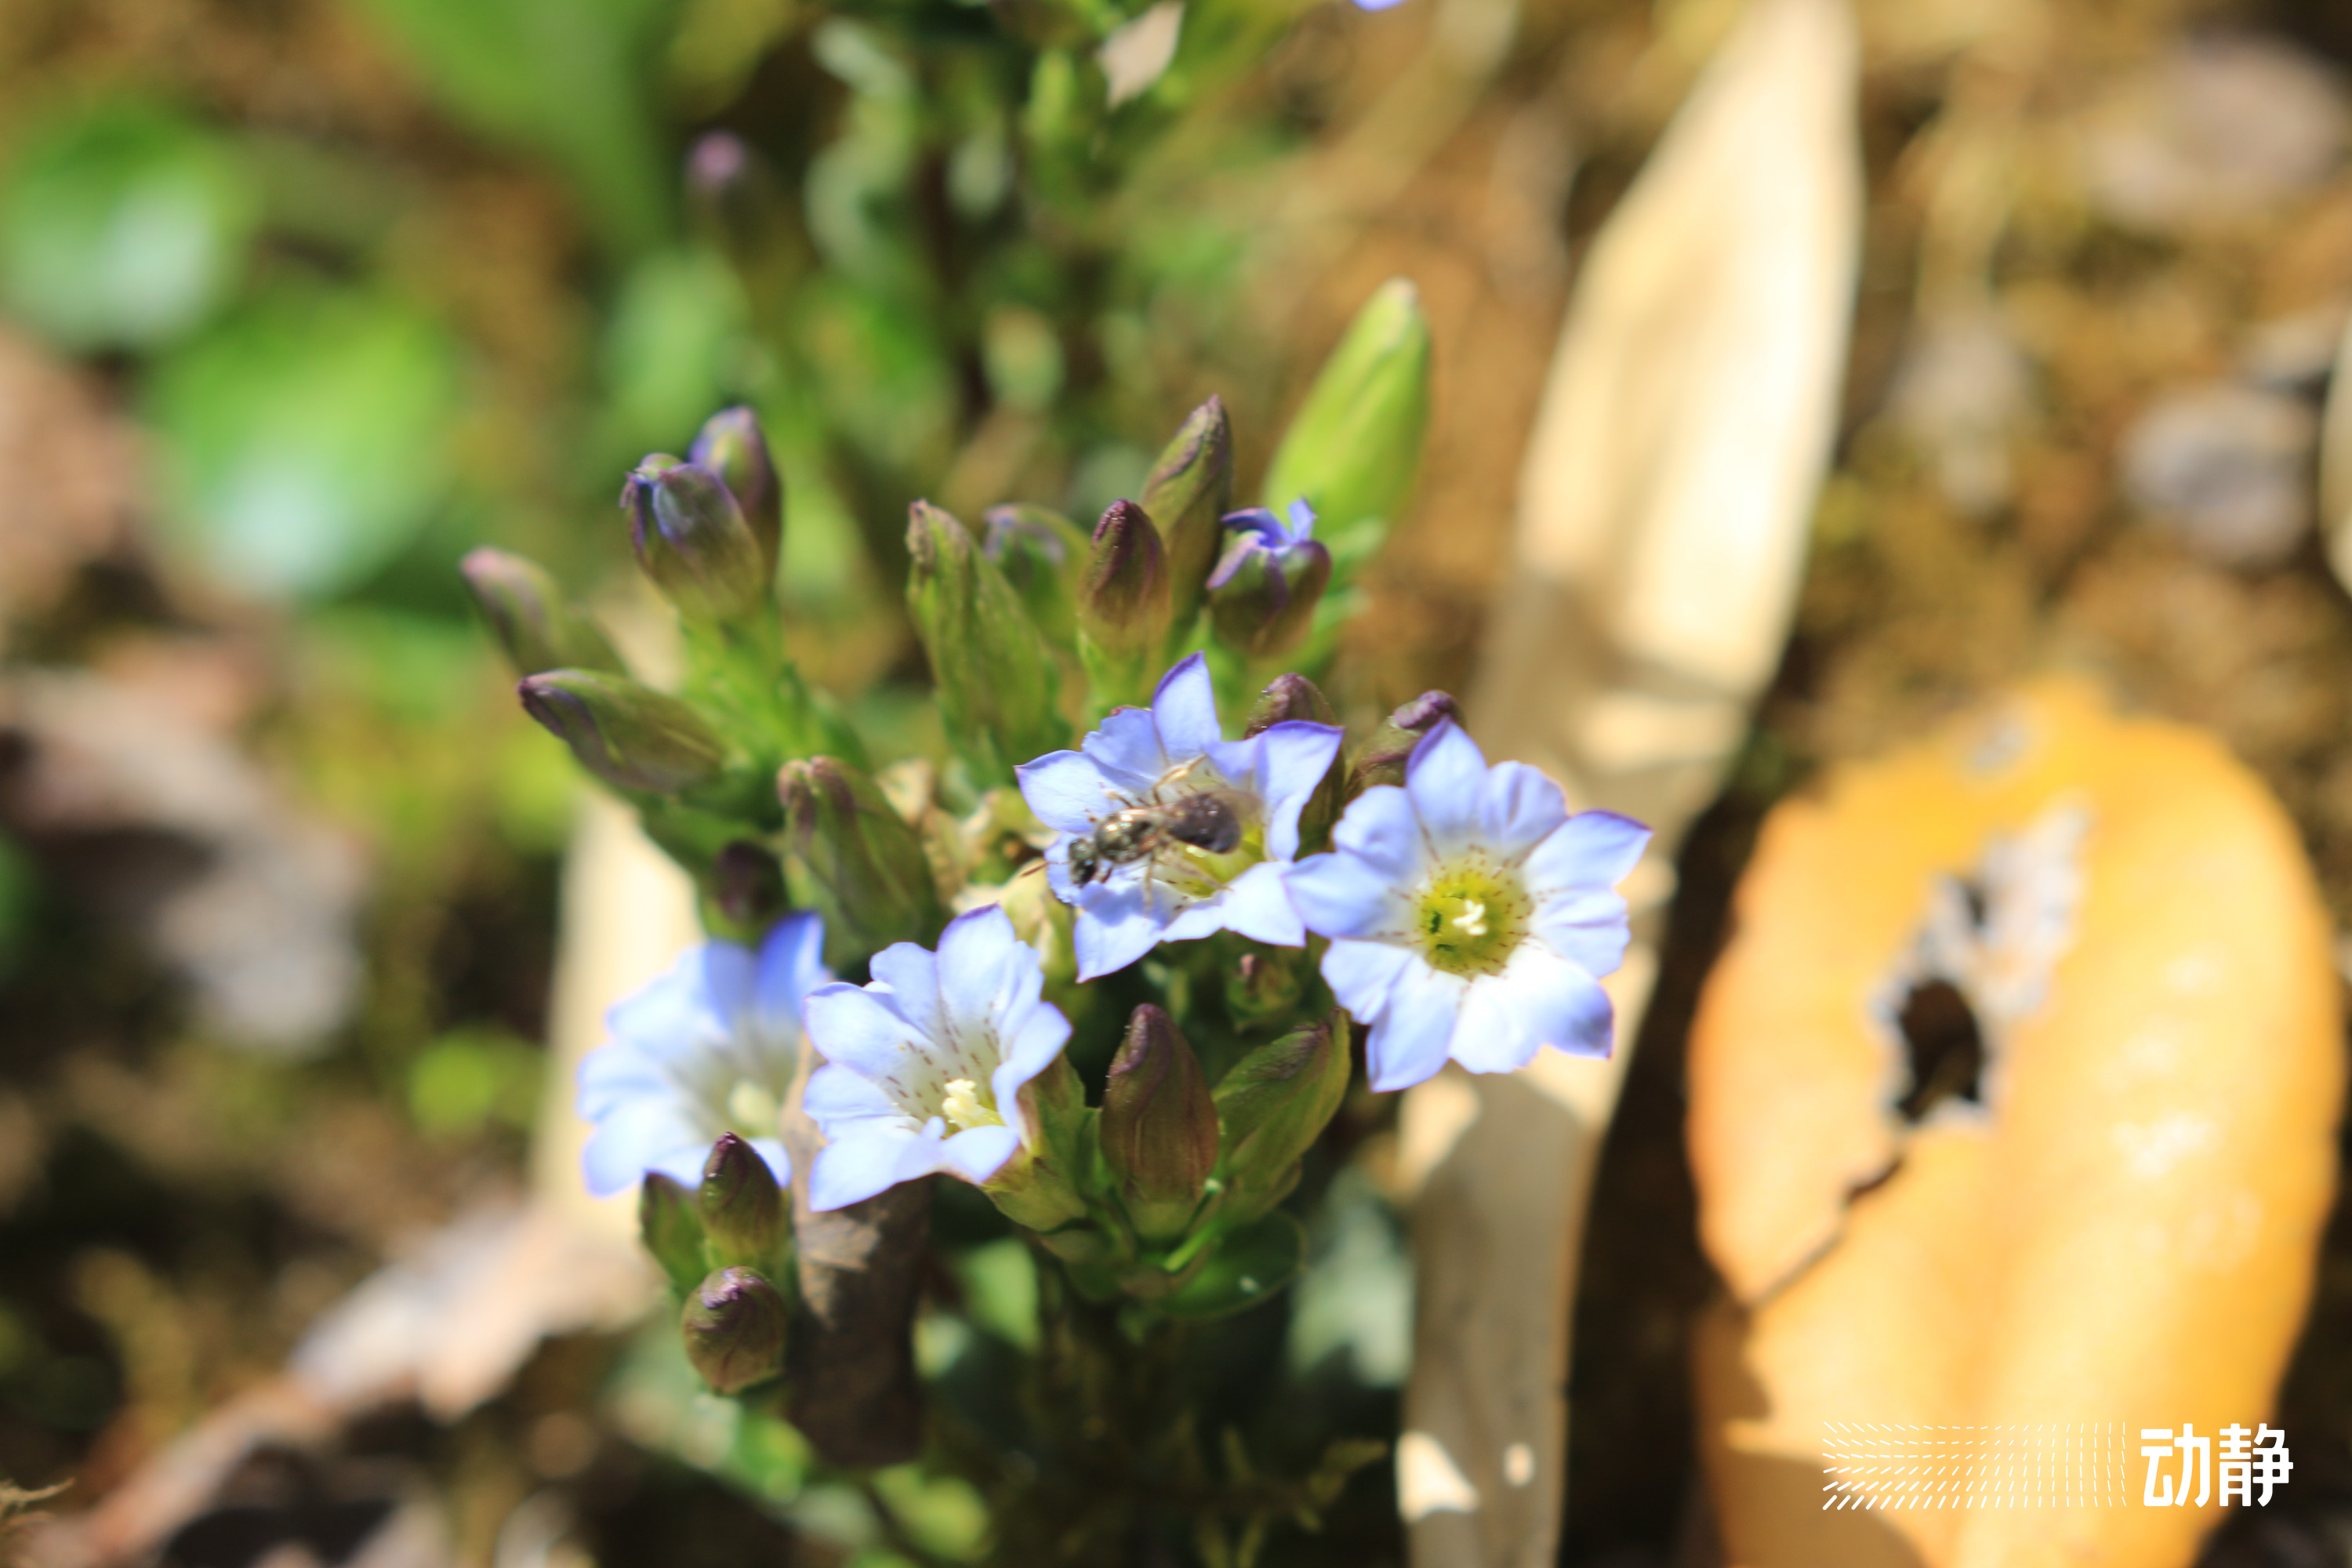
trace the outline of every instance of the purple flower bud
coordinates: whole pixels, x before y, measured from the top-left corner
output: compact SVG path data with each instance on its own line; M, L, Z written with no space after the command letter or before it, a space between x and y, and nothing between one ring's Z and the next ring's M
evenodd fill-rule
M620 502L630 514L632 542L642 569L669 602L689 621L712 624L746 616L767 598L770 584L761 548L730 488L711 469L656 455L629 475Z
M1158 649L1171 625L1171 587L1164 545L1145 509L1129 500L1118 500L1107 509L1092 534L1093 550L1079 604L1079 624L1097 646L1115 655L1139 655Z
M761 552L767 581L772 581L779 556L783 521L783 492L761 427L752 409L740 405L719 412L705 423L688 452L688 463L714 474L732 496Z
M534 674L519 682L518 692L527 713L569 746L578 763L597 777L617 788L670 795L712 780L724 763L724 747L698 713L685 703L623 677L601 672L572 669Z
M1271 658L1288 651L1305 637L1332 571L1329 552L1311 536L1316 517L1304 500L1292 502L1287 521L1261 508L1229 514L1223 521L1230 542L1206 585L1213 625L1220 639L1251 658Z
M722 1394L732 1394L777 1374L782 1367L789 1314L785 1301L776 1288L760 1274L747 1268L730 1267L712 1273L687 1298L679 1325L689 1361L709 1387Z
M1449 719L1458 721L1458 704L1449 693L1432 689L1399 707L1366 743L1351 763L1346 792L1350 800L1376 784L1402 784L1408 761L1422 737Z
M1218 1114L1196 1057L1166 1012L1148 1003L1133 1012L1122 1047L1111 1065L1099 1118L1100 1144L1106 1163L1121 1179L1126 1207L1139 1235L1149 1239L1171 1239L1187 1230L1215 1166L1219 1144Z
M1222 519L1231 506L1233 484L1233 437L1229 417L1220 397L1213 395L1189 416L1154 464L1139 499L1162 531L1168 556L1173 625L1188 627L1218 553Z
M783 912L787 903L782 868L775 856L761 845L748 839L733 839L723 845L713 859L709 888L712 900L728 923L756 931L763 929Z
M560 668L583 668L622 672L622 662L600 629L565 599L552 577L536 563L521 556L486 547L468 552L459 568L492 631L519 676Z
M1338 727L1339 721L1335 709L1311 680L1297 673L1285 673L1267 685L1247 716L1244 731L1244 739L1253 737L1281 722L1297 721Z
M785 1229L785 1207L781 1187L764 1158L741 1136L728 1131L718 1137L707 1160L698 1194L699 1213L716 1259L726 1263L757 1265L770 1262L780 1250Z

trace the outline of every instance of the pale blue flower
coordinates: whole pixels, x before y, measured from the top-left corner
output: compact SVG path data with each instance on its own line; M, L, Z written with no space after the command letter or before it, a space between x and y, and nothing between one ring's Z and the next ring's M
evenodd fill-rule
M1271 945L1302 946L1306 931L1283 887L1283 875L1297 850L1299 814L1336 757L1342 733L1334 727L1297 721L1279 722L1246 741L1224 741L1203 656L1195 654L1174 666L1160 681L1150 709L1115 709L1076 751L1055 752L1015 769L1022 794L1039 820L1059 835L1045 854L1047 875L1055 896L1076 909L1073 942L1081 980L1126 968L1160 942L1197 939L1224 929ZM1150 852L1126 858L1100 855L1091 878L1073 875L1070 852L1100 846L1099 828L1128 812L1146 815L1124 820L1142 826L1194 797L1209 797L1230 813L1240 837L1231 849L1216 854L1161 834Z
M804 1007L810 1041L824 1060L804 1090L803 1108L827 1138L810 1172L810 1206L823 1212L863 1200L903 1182L942 1171L980 1185L996 1176L1024 1149L1035 1149L1039 1131L1034 1108L1024 1102L1023 1089L1061 1053L1071 1029L1061 1011L1042 1000L1043 969L1034 951L1020 940L1003 908L992 905L961 915L946 926L936 954L913 943L896 943L871 959L872 983L863 987L837 983L812 994Z
M1374 1089L1399 1090L1432 1078L1450 1057L1475 1073L1517 1070L1548 1045L1578 1055L1606 1057L1612 1047L1612 1004L1597 980L1618 968L1628 941L1627 905L1614 889L1637 862L1651 835L1642 824L1600 810L1569 816L1561 790L1532 767L1508 762L1489 767L1476 745L1453 722L1435 727L1413 749L1403 786L1376 785L1351 802L1334 833L1334 851L1298 862L1287 883L1308 928L1332 939L1321 969L1342 1006L1370 1029L1367 1059Z
M730 1130L745 1138L764 1157L781 1183L790 1181L791 1164L779 1137L781 1108L799 1065L802 1003L813 989L833 978L822 963L823 922L814 913L796 912L781 921L756 950L731 942L710 942L687 951L672 970L609 1010L609 1042L588 1055L580 1067L578 1110L594 1126L583 1154L587 1185L599 1197L632 1188L652 1171L694 1186L717 1137Z

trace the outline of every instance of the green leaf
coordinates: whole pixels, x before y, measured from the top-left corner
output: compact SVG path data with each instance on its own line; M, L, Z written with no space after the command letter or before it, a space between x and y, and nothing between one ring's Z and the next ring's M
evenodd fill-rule
M1284 1211L1275 1211L1224 1239L1204 1266L1161 1306L1172 1317L1210 1318L1232 1313L1272 1299L1300 1272L1305 1254L1305 1232L1297 1220Z
M383 23L442 100L484 131L540 152L562 167L585 198L590 216L617 249L635 250L649 246L668 227L667 174L651 109L649 79L657 56L650 46L672 6L669 0L351 0L356 8Z
M218 138L155 104L118 99L32 128L0 191L0 289L8 306L49 335L75 348L146 348L168 342L200 324L225 299L244 266L257 204L247 173Z
M352 585L389 560L425 525L442 499L457 387L453 347L437 324L396 303L363 294L284 294L233 318L163 362L151 386L148 413L160 438L173 526L184 544L223 577L269 595L323 595Z

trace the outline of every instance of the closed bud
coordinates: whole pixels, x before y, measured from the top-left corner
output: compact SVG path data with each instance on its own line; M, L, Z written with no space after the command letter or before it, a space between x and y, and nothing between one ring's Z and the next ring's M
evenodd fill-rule
M1097 647L1116 656L1156 655L1167 636L1171 621L1171 588L1167 560L1160 534L1143 508L1129 500L1114 501L1097 524L1078 607L1079 624Z
M1066 646L1074 634L1077 596L1091 553L1091 540L1076 523L1047 509L1025 503L992 507L984 516L983 554L1005 577L1020 595L1038 627L1048 637Z
M695 1199L679 1182L658 1173L647 1173L640 1189L639 1225L641 1242L679 1291L690 1290L709 1268L703 1247L703 1229Z
M734 926L754 931L767 926L785 910L787 900L782 868L776 857L761 845L747 839L734 839L722 846L712 863L710 895L724 919Z
M519 676L562 668L595 669L620 672L624 665L602 631L565 598L551 576L538 564L520 555L485 547L468 552L459 569L499 643Z
M827 931L849 951L866 954L899 941L931 942L944 927L947 917L919 833L896 812L876 780L838 759L822 756L787 763L779 773L778 791L785 814L786 844L820 892Z
M790 1310L780 1291L764 1277L749 1268L729 1267L711 1273L688 1294L681 1314L680 1330L688 1359L706 1384L720 1394L733 1394L778 1374L782 1367Z
M772 582L760 544L730 488L711 469L656 456L632 472L622 491L621 505L629 513L632 542L642 569L681 616L691 622L706 624L740 619L766 601Z
M1296 1183L1299 1162L1335 1115L1345 1096L1352 1067L1347 1016L1337 1011L1321 1022L1297 1027L1246 1056L1227 1071L1215 1090L1214 1102L1223 1133L1226 1195L1220 1214L1228 1223L1242 1224L1273 1208Z
M1408 759L1423 737L1443 721L1459 719L1457 701L1447 692L1432 690L1399 707L1357 753L1350 768L1346 793L1349 799L1378 784L1402 784Z
M772 582L781 547L783 521L783 489L760 422L751 407L737 405L715 415L704 424L688 455L688 465L714 474L733 499L760 551L763 572L762 591Z
M518 692L527 713L569 746L579 763L601 781L618 788L658 794L675 794L711 781L720 773L725 752L718 737L689 705L621 676L595 671L566 669L534 674L519 682Z
M920 500L910 509L908 598L910 615L931 665L948 735L985 785L1011 783L1013 766L1066 744L1069 733L1055 707L1056 676L1050 651L1016 591L952 515Z
M785 1228L785 1202L780 1184L766 1160L747 1140L730 1131L719 1135L708 1157L698 1194L699 1214L715 1259L723 1263L762 1264L773 1258L781 1248Z
M1221 642L1252 658L1269 658L1289 651L1305 638L1333 568L1329 553L1312 535L1316 515L1304 500L1293 501L1286 521L1260 508L1239 512L1223 519L1229 543L1206 585L1213 624Z
M1139 1236L1154 1241L1181 1237L1195 1214L1219 1155L1218 1114L1195 1055L1165 1011L1147 1003L1134 1011L1121 1048L1110 1066L1099 1117L1100 1145L1106 1163L1120 1180L1126 1208Z
M1253 738L1282 721L1307 721L1337 727L1340 722L1335 709L1312 680L1294 672L1278 676L1265 687L1249 712L1244 724L1244 739Z
M698 229L723 248L740 264L757 260L773 248L783 236L785 207L782 187L772 167L752 147L730 132L711 132L698 139L688 152L683 172L687 211Z
M1230 421L1221 398L1213 395L1190 415L1153 466L1139 500L1161 531L1171 580L1172 624L1179 628L1188 626L1219 551L1222 535L1220 521L1231 508L1233 483L1233 437Z
M1373 553L1410 490L1420 459L1429 413L1430 333L1412 282L1400 279L1385 283L1368 301L1326 362L1281 441L1266 474L1264 492L1270 505L1305 498L1327 524L1326 542L1341 566L1351 570Z

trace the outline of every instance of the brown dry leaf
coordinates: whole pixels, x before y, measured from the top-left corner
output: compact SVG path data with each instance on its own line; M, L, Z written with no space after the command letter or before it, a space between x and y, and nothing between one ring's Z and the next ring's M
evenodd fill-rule
M124 549L139 497L133 440L128 426L105 408L90 382L54 360L29 339L0 326L0 470L9 474L9 503L0 509L0 649L7 647L10 625L45 609L61 596L82 564Z
M1976 1427L1960 1462L1983 1467L2001 1439L1985 1431L2042 1422L2105 1430L2189 1421L2205 1433L2265 1417L2310 1294L2315 1242L2333 1198L2343 1023L2326 916L2293 826L2257 779L2205 734L2174 724L2115 718L2086 687L2037 685L1917 747L1833 773L1822 794L1775 811L1735 903L1738 934L1708 982L1691 1036L1689 1143L1705 1247L1732 1294L1704 1327L1697 1356L1703 1447L1729 1563L1764 1568L1887 1562L1949 1568L2051 1563L2161 1568L2189 1563L2217 1508L1823 1509L1825 1423ZM1980 1098L1896 1108L1913 1086L1897 1016L1914 987L1933 979L1958 987L1984 1037Z
M1419 1564L1549 1564L1559 1533L1568 1323L1591 1176L1654 973L1657 919L1682 832L1713 793L1780 654L1834 423L1860 238L1861 174L1853 112L1857 63L1853 22L1841 0L1760 0L1736 28L1594 246L1570 308L1523 469L1514 567L1471 706L1490 752L1540 765L1580 805L1618 806L1654 824L1660 840L1625 890L1637 911L1636 945L1609 986L1618 1009L1618 1055L1605 1067L1549 1053L1508 1080L1447 1074L1408 1097L1402 1142L1408 1171L1427 1173L1416 1214L1420 1324L1399 1458L1400 1494Z

